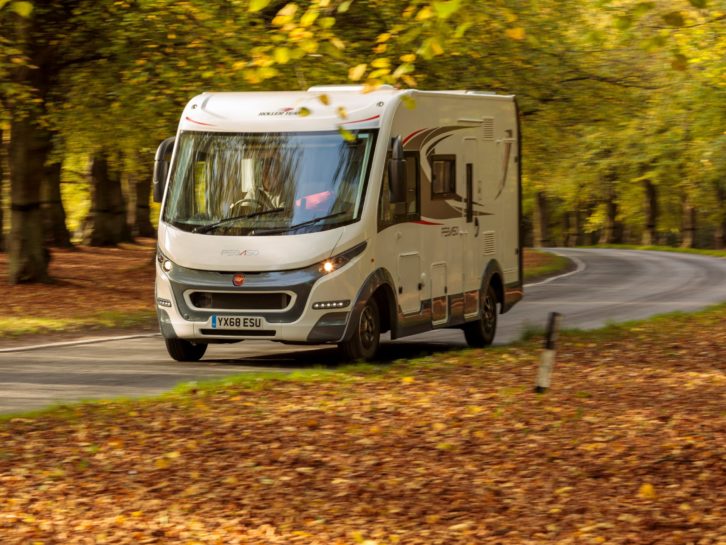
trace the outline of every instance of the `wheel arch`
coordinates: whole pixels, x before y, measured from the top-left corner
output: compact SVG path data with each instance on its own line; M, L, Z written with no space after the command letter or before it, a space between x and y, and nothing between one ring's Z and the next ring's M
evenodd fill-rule
M370 274L359 290L350 313L343 336L340 340L348 340L353 336L355 326L365 305L371 297L375 298L379 311L381 333L395 329L397 317L397 303L393 287L394 283L392 275L385 268L379 268Z
M493 259L488 263L482 276L482 280L480 290L480 297L484 297L488 286L490 285L494 288L497 300L500 306L500 313L503 313L505 298L505 294L502 269L498 262Z

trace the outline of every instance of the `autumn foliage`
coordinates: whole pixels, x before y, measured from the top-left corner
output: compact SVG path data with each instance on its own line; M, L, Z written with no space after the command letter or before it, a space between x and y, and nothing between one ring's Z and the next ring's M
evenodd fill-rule
M317 370L279 379L246 379L236 384L196 387L158 400L75 406L35 417L13 418L0 425L0 533L2 544L180 543L189 544L455 544L502 543L723 544L726 533L726 415L724 411L726 312L722 307L691 318L686 316L562 337L552 389L542 396L532 393L539 348L534 344L488 351L471 350L430 355L408 362L327 371Z

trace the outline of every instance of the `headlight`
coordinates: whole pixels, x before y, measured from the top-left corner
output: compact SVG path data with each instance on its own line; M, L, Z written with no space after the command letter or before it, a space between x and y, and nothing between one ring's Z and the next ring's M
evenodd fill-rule
M157 246L157 261L163 270L170 273L173 268L173 262L166 257Z
M347 264L350 260L364 251L368 243L364 242L344 252L328 259L319 264L319 271L323 274L328 274L337 270Z

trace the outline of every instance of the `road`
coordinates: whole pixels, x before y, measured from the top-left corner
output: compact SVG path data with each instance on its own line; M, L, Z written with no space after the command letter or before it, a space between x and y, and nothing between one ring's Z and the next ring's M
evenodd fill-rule
M250 341L229 345L212 345L201 363L185 364L170 361L160 336L147 337L29 350L0 351L0 412L18 412L43 407L49 404L84 399L153 395L167 390L180 382L216 378L247 371L278 370L283 371L337 361L334 348L288 346L264 341ZM559 253L576 261L578 268L569 274L527 286L525 299L510 312L501 316L496 343L502 344L518 339L526 328L543 326L550 311L563 313L563 328L593 329L609 323L637 319L672 311L692 311L726 300L726 260L687 254L617 250L557 249ZM383 342L381 358L387 360L415 356L422 353L466 346L460 330L439 330L396 341Z

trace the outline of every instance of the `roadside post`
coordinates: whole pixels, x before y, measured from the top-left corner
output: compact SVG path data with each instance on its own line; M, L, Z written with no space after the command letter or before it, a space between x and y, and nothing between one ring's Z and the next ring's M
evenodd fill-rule
M561 314L556 312L551 312L549 316L545 336L544 348L541 355L541 359L538 371L535 389L535 393L545 393L550 386L551 380L551 375L555 361L557 339Z

